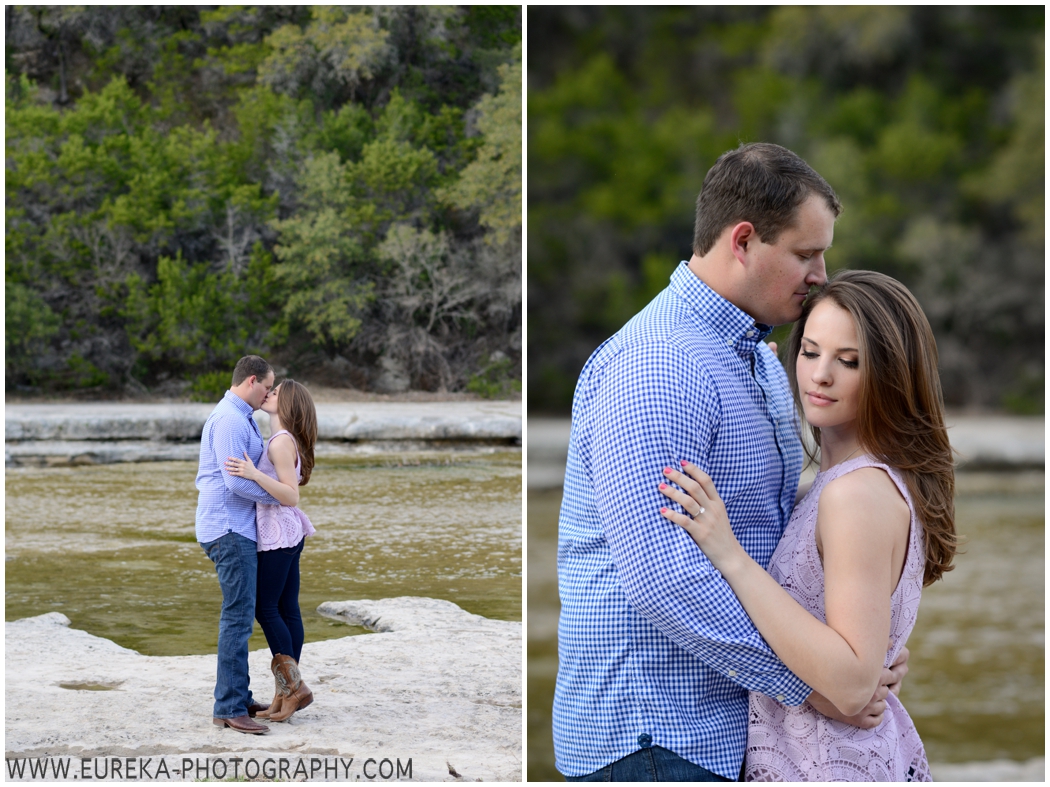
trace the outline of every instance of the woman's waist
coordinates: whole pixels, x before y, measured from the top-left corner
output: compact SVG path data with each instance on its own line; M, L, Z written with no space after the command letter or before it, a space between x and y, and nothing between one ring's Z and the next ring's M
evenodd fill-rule
M280 504L272 504L257 502L256 507L257 511L273 512L290 511L301 513L303 513L301 509L297 506L291 506Z
M774 730L781 737L801 740L816 736L840 739L845 738L856 740L883 738L887 733L914 726L910 716L897 696L891 693L887 695L883 719L879 726L867 730L832 719L820 713L807 702L797 706L788 706L758 692L749 692L749 705L751 709L749 726Z

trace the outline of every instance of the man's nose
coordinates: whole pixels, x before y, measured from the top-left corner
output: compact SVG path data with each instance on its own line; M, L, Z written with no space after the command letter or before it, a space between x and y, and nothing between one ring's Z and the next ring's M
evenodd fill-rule
M805 282L811 286L821 286L827 281L826 267L823 252L814 256L811 267L806 277Z

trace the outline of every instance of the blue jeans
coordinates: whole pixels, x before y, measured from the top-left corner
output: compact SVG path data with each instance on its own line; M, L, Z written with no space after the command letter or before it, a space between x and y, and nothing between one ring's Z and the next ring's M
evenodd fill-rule
M299 562L305 541L304 537L295 547L261 551L257 553L258 559L257 595L255 615L263 631L272 655L282 654L292 656L298 663L304 640L304 629L298 602L300 583Z
M215 700L213 714L215 718L234 718L246 715L253 698L249 687L248 642L253 630L256 601L257 567L256 543L236 533L229 533L217 539L200 545L215 565L223 598L219 627Z
M730 781L682 758L670 750L657 746L643 748L592 773L578 777L565 777L567 781L612 782L675 782L684 781L705 782Z

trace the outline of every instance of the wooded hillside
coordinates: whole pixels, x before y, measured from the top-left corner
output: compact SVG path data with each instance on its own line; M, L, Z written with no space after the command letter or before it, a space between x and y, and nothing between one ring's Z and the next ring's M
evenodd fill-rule
M830 182L844 204L828 266L879 270L901 279L919 298L937 334L945 394L950 405L1042 413L1044 394L1044 10L1042 6L602 7L530 7L528 97L528 304L529 412L567 413L578 373L591 352L665 286L675 265L690 256L695 202L704 175L719 155L743 142L772 141L796 151Z
M9 390L149 391L210 398L227 386L234 361L245 353L261 353L289 374L372 390L473 390L494 396L521 385L521 14L518 6L118 6L7 6L6 13L6 383Z

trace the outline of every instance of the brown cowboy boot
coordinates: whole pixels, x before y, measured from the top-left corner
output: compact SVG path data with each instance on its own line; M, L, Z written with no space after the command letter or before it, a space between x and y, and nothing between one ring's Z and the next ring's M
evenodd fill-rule
M313 694L302 680L297 664L291 656L279 654L273 659L277 662L274 675L278 685L278 692L281 696L281 704L279 712L271 712L268 718L272 721L285 721L296 711L306 707L313 702Z
M275 713L279 712L284 698L280 692L280 682L277 678L277 670L278 658L276 655L271 662L271 671L275 677L275 695L269 706L264 710L257 712L256 716L259 718L269 718Z

